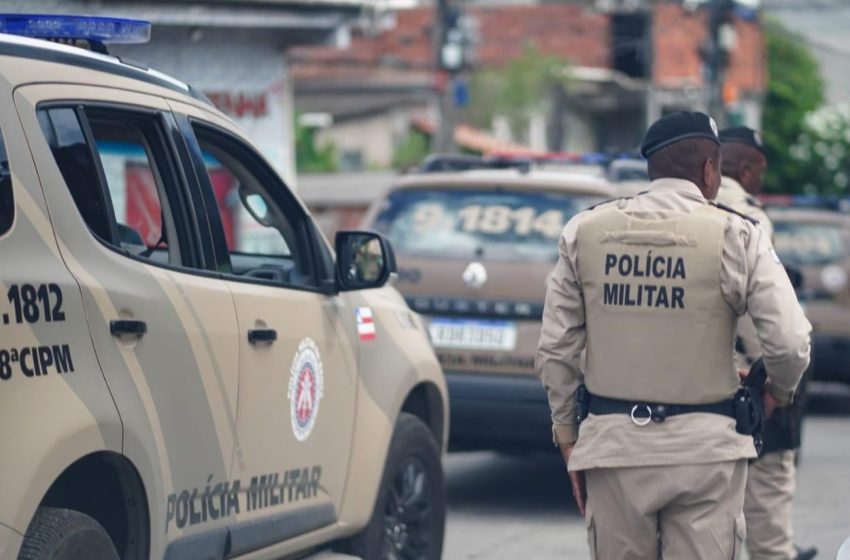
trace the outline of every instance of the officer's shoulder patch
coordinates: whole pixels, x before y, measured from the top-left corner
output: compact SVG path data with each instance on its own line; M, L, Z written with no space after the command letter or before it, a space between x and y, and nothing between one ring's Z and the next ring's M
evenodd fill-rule
M758 220L740 212L724 204L711 201L710 204L715 207L722 210L736 215L748 221L754 225L758 226L759 222Z
M619 205L623 205L634 197L619 197L616 198L605 200L592 205L585 209L584 211L591 211L608 205L617 203Z

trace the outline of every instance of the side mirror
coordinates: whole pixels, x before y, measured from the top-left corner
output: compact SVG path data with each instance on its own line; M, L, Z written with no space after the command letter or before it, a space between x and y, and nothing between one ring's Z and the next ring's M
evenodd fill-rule
M784 268L795 291L799 292L803 288L804 282L803 275L801 271L792 265L785 264Z
M396 265L394 253L389 242L378 233L365 231L339 231L335 237L336 259L336 273L338 286L340 291L348 291L381 287L388 281L392 273L396 273Z

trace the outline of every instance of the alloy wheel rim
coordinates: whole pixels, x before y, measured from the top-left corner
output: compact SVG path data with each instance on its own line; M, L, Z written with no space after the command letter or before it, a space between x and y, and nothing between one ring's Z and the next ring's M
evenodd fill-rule
M419 560L424 559L429 546L429 540L431 528L431 484L423 463L417 457L408 457L403 460L393 477L391 486L388 493L384 514L382 549L382 558L389 560Z

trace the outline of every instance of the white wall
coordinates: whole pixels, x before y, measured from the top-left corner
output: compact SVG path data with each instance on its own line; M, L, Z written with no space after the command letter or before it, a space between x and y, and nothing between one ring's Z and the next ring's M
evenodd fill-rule
M317 135L317 142L320 146L329 142L335 144L338 158L347 150L362 152L364 169L377 167L386 168L391 166L396 147L406 139L409 129L411 118L416 115L423 114L427 111L423 108L402 108L383 113L352 120L334 123L331 127L320 131Z
M272 32L205 28L192 29L186 28L153 27L151 43L144 45L114 46L114 53L139 61L191 84L220 102L224 100L228 107L222 107L240 126L287 181L294 184L295 168L292 90L282 49L276 45Z

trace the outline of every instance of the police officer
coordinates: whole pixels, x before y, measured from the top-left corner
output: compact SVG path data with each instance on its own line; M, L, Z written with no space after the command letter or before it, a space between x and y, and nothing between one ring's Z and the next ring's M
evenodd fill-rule
M765 444L764 454L749 466L744 506L748 530L746 542L750 558L754 560L809 560L817 554L817 548L802 549L794 545L791 517L792 502L795 485L795 451L800 445L801 422L805 403L805 383L800 383L793 404L778 409L766 423L764 436ZM755 196L761 192L763 175L768 163L763 143L757 132L747 127L732 127L720 131L722 162L722 178L716 201L758 220L759 226L766 236L772 237L772 222ZM736 361L740 370L747 371L756 359L761 356L761 348L752 322L747 315L739 317Z
M767 370L766 407L789 402L809 359L809 324L797 302L794 291L768 240L750 219L710 204L720 185L720 143L714 121L702 113L679 112L665 116L650 127L641 146L653 181L649 191L636 197L607 203L573 217L564 229L559 244L559 261L549 280L536 365L549 396L554 437L565 459L579 509L586 518L592 557L608 560L656 558L734 559L745 534L743 507L747 460L756 456L752 437L736 431L734 396L739 386L731 350L737 316L749 311L759 334ZM578 427L575 397L584 383L589 414Z

